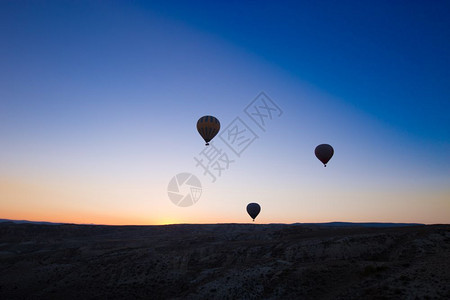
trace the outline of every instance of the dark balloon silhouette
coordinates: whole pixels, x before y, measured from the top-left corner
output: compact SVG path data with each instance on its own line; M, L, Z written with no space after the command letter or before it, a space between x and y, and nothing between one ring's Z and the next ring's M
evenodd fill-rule
M216 136L220 129L220 123L218 119L212 116L203 116L198 120L197 125L197 129L199 133L205 141L206 142L206 146L208 146L210 141Z
M325 167L328 162L332 157L334 153L334 151L333 147L327 144L320 144L322 145L318 145L315 149L315 154L318 159L324 164L324 168Z
M255 203L249 203L247 206L247 211L249 215L250 215L253 220L257 217L261 210L261 208L259 204Z

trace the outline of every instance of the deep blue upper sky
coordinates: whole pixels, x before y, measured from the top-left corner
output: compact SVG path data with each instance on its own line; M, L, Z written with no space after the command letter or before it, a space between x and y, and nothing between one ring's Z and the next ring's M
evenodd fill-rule
M202 1L170 2L163 1L146 5L149 9L158 10L162 15L172 17L233 42L273 64L278 65L301 78L357 107L374 115L378 118L412 134L432 139L449 141L450 119L448 115L450 108L450 11L450 2L446 1L240 1L217 2L213 1Z
M448 114L450 107L450 3L446 1L286 1L279 2L270 1L134 1L129 5L176 20L202 31L221 38L273 64L291 72L296 76L358 108L369 113L399 129L427 139L448 141L450 124ZM38 30L58 32L60 42L73 41L84 36L99 34L99 30L109 27L95 12L85 24L75 22L67 27L51 28L55 19L85 17L87 11L101 9L108 11L120 10L123 3L119 1L109 5L67 2L44 1L36 3L21 1L3 1L1 5L2 67L12 72L17 67L9 56L32 55L47 55L39 52L39 45L56 37L50 35L28 40L23 38L19 32L28 25ZM2 72L2 81L8 81L8 75ZM24 51L26 47L37 50L31 53ZM64 31L72 31L72 36L67 35ZM27 34L32 35L33 31L28 30ZM127 31L125 22L122 27Z

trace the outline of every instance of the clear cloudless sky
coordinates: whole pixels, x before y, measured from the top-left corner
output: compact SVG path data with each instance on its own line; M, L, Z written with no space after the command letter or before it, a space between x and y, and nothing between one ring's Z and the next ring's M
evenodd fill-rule
M257 202L263 207L256 223L328 222L333 221L450 223L450 1L81 1L0 1L0 218L100 224L237 223L251 221L245 210L247 203ZM214 145L235 161L213 183L194 160L205 147L196 130L197 119L204 115L215 115L225 129L237 116L259 136L238 158L217 136ZM166 191L172 176L183 172L195 174L202 183L202 195L197 203L189 207L178 207L171 202ZM263 90L283 111L282 115L267 121L266 131L262 131L243 110ZM336 153L325 169L314 155L314 148L321 143L332 144Z

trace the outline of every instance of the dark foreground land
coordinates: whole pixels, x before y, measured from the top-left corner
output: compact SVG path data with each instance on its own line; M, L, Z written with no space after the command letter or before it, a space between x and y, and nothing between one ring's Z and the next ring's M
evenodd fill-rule
M166 299L262 299L417 299L450 299L450 225L443 225L383 228L322 227L311 225L248 225L244 224L137 226L42 225L2 223L0 227L0 299Z

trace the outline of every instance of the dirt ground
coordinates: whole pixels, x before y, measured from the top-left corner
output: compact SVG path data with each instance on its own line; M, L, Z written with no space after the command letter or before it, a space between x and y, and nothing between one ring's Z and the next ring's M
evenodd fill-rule
M240 224L141 226L49 225L1 223L0 228L0 299L450 299L450 225L435 225L389 228L336 227L272 224L268 225Z

